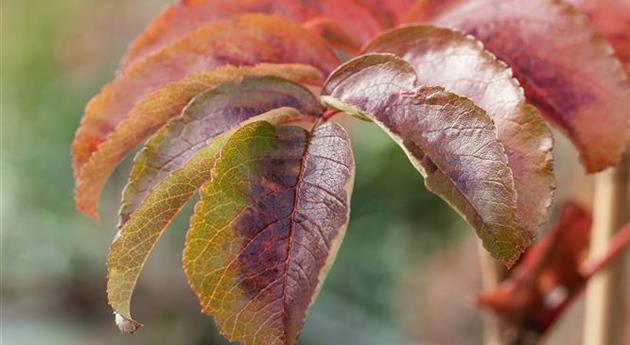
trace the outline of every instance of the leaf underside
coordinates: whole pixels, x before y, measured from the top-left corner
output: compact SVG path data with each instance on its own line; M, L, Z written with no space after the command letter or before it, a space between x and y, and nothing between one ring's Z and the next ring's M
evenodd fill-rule
M322 284L343 237L349 216L349 196L353 180L354 166L350 142L342 127L331 122L318 126L311 132L295 126L275 127L265 122L256 122L238 130L225 145L213 170L213 179L203 187L200 201L196 207L187 236L184 254L184 266L190 284L198 295L204 312L215 317L222 333L229 339L247 345L295 344L307 311Z
M322 92L324 102L328 105L353 115L371 118L393 138L405 151L414 165L424 177L427 188L440 196L454 207L475 229L490 253L508 266L512 265L525 248L530 244L533 233L523 226L516 213L516 193L512 175L503 146L498 142L496 128L491 118L469 100L448 92L439 87L418 86L417 76L412 66L391 54L369 54L352 60L338 68L328 79Z
M183 166L158 183L147 195L143 202L119 231L111 246L107 260L108 272L108 280L107 285L108 301L117 315L117 322L122 331L130 334L142 325L131 318L130 305L132 294L144 264L161 236L169 224L198 189L212 177L211 170L222 147L233 132L229 131L216 137L207 145L201 149ZM281 108L253 117L250 121L262 120L274 123L283 123L291 121L301 116L298 112L290 108Z
M151 138L135 159L128 183L124 190L119 222L123 224L129 216L134 211L156 184L184 164L212 139L226 131L232 129L253 116L283 107L292 107L302 114L316 116L322 112L322 107L318 99L307 89L290 81L274 77L247 77L242 80L224 83L215 88L210 89L196 96L183 112L182 116L174 119Z
M211 169L223 145L234 130L245 123L261 119L274 123L284 123L303 120L306 114L317 115L321 113L321 104L306 88L287 80L276 77L249 77L237 81L224 83L197 96L187 107L181 117L171 120L169 124L152 137L135 159L129 183L125 190L118 234L111 247L108 259L108 299L115 311L127 322L139 326L131 318L129 307L132 293L143 266L155 245L168 225L198 189L211 178Z
M537 232L539 225L547 220L549 209L555 188L552 157L553 137L542 118L534 108L526 105L523 90L513 77L509 67L485 50L481 44L471 37L457 31L425 25L419 25L395 29L376 38L364 50L369 53L391 53L400 57L413 66L417 73L419 84L441 86L453 93L470 98L478 106L484 109L494 121L497 128L499 141L505 148L509 165L513 172L515 188L517 193L517 214L532 233Z
M298 83L313 84L320 84L322 79L321 72L311 66L292 64L261 64L254 66L224 66L208 72L194 73L179 81L165 85L137 104L130 110L127 118L120 122L92 154L81 170L81 174L77 177L75 195L77 207L85 213L93 217L97 215L99 197L106 181L116 167L132 149L141 143L173 117L179 116L186 105L193 97L224 82L241 79L247 76L276 76L291 80Z
M226 65L253 65L259 63L297 63L311 65L327 74L338 64L338 60L331 48L322 40L308 32L296 24L278 17L261 15L244 15L231 20L208 25L192 33L120 74L114 81L107 85L88 104L73 144L73 162L75 177L80 176L84 165L103 142L128 115L136 103L144 99L165 85L180 80L193 73L208 71Z
M456 0L427 6L431 9L431 13L419 11L416 16L412 16L406 21L428 21L436 25L458 28L474 36L484 43L485 47L507 63L523 86L528 100L543 112L549 121L561 129L574 144L580 153L580 158L587 172L596 172L617 164L622 154L627 148L630 135L630 84L627 73L609 45L596 31L587 18L571 6L559 0L486 0L466 1Z
M383 24L376 12L354 0L320 0L316 1L308 0L253 0L245 1L223 0L203 0L201 1L179 1L168 7L155 19L148 26L141 36L135 40L121 64L121 70L125 70L134 64L170 45L179 39L210 23L231 18L240 14L249 13L258 13L276 15L301 23L310 21L317 18L325 18L347 36L353 37L359 44L364 43L383 29Z

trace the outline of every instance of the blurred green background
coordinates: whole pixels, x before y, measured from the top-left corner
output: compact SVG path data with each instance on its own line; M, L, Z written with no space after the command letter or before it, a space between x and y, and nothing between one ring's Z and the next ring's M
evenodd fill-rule
M129 170L129 161L118 170L110 181L103 198L100 224L94 224L74 209L70 145L86 103L113 75L119 58L130 41L163 6L167 0L4 0L2 4L2 114L2 333L6 345L139 344L226 344L217 332L211 319L201 314L193 293L188 289L180 263L183 240L190 208L174 222L150 259L135 294L135 316L147 326L133 336L123 336L117 330L105 298L105 256L114 234L119 196ZM475 241L470 230L445 204L424 189L421 179L401 152L376 127L355 121L350 124L358 167L351 223L346 239L322 292L307 320L301 341L305 345L337 344L386 345L409 344L480 344L481 318L472 306L473 293L479 288Z

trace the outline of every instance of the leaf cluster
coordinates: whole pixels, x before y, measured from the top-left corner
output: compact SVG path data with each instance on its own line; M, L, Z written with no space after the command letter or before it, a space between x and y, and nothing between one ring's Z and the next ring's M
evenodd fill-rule
M442 198L472 225L487 251L509 267L514 264L546 220L553 196L553 137L544 120L559 128L573 141L588 173L614 166L626 148L630 131L630 85L622 64L586 17L569 5L556 0L417 1L329 0L319 1L257 0L253 1L181 0L165 9L130 47L115 78L89 102L72 146L77 208L96 220L99 196L109 175L135 146L142 144L123 194L118 231L108 257L108 298L121 331L133 332L142 325L131 318L130 299L143 266L167 226L197 191L200 195L187 234L183 262L190 285L197 294L204 312L215 317L224 336L248 344L295 344L309 308L317 296L342 241L348 223L355 166L349 134L335 119L340 112L373 123L391 136L423 177L426 188ZM614 43L622 58L626 42ZM615 35L615 28L604 28L603 33Z

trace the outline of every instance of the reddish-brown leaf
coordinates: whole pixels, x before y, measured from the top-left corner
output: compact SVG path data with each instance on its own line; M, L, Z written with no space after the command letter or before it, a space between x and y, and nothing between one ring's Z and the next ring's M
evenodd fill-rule
M508 64L524 87L528 100L536 106L573 141L588 172L596 172L616 164L627 147L630 131L630 83L621 63L614 55L611 48L596 31L587 18L571 6L558 0L475 0L471 1L448 1L446 8L433 5L431 14L425 13L409 20L428 20L438 25L454 27L471 34L484 43L487 48Z
M414 2L414 0L389 0L385 1L381 0L356 0L365 4L365 6L369 8L381 17L386 27L391 27L399 23Z
M83 212L93 217L97 216L98 199L106 181L114 169L129 152L161 127L170 119L181 114L183 109L193 97L226 81L239 80L246 76L277 76L292 80L299 83L314 84L320 84L322 80L321 73L313 67L305 65L281 64L261 64L254 66L237 67L230 65L221 67L208 72L194 73L179 81L165 85L143 100L139 102L131 109L127 118L118 124L113 132L109 134L87 161L76 181L75 195L77 208Z
M331 107L359 117L373 121L388 133L404 150L413 164L424 177L426 187L444 199L472 225L490 253L510 267L530 243L534 233L527 229L518 218L516 208L516 191L504 148L498 141L496 127L485 111L466 98L447 92L441 87L421 86L412 65L390 54L367 54L352 60L338 68L328 79L322 92L324 103Z
M626 0L569 0L574 5L586 13L594 24L604 36L612 45L617 55L625 64L626 69L630 74L630 1Z
M337 27L341 27L355 39L362 43L366 42L383 28L376 16L367 8L353 0L238 0L179 0L174 4L168 7L151 23L143 33L131 46L127 55L122 62L122 70L125 70L135 63L171 44L181 37L192 32L209 23L245 13L254 13L275 14L297 22L304 22L322 16L328 17Z
M341 26L338 22L331 18L322 16L315 18L304 23L303 26L314 34L318 35L328 41L332 45L337 48L344 50L349 53L357 53L361 47L361 42L350 34L349 34L345 28Z
M235 130L231 130L219 135L201 149L182 167L174 171L160 182L148 193L146 198L133 215L124 225L117 234L111 246L107 261L108 274L107 287L107 293L108 301L114 310L116 323L123 333L134 333L142 324L132 319L131 312L131 299L137 282L144 265L155 246L171 221L180 211L197 190L212 177L212 169L224 145ZM250 122L265 121L276 124L289 122L302 115L293 108L280 108L254 117L241 125L245 126Z
M202 148L219 135L238 126L242 122L254 116L282 107L293 107L301 114L315 116L322 112L322 106L316 97L307 89L290 81L275 77L255 77L251 76L240 80L225 83L199 94L186 108L181 116L172 120L152 137L134 159L134 165L127 185L124 190L120 216L121 227L152 190L160 181L185 164Z
M202 188L201 201L196 205L187 236L183 260L189 283L199 297L203 312L215 317L220 330L231 341L239 341L244 345L295 345L308 309L318 294L343 238L349 217L351 192L354 174L354 162L350 142L346 132L340 125L330 122L317 126L311 131L292 126L275 127L265 122L256 122L238 130L225 145L212 171L212 180Z
M517 192L517 210L519 218L526 224L532 233L536 233L540 224L546 221L553 196L554 184L552 151L553 136L536 110L526 104L523 91L507 66L490 53L483 49L483 45L471 37L457 31L425 25L395 29L380 36L374 40L364 49L368 52L381 52L392 53L402 58L414 67L418 75L418 80L421 84L441 86L452 92L469 98L486 111L493 119L497 127L499 140L505 148Z
M403 17L402 22L428 22L448 10L468 0L416 0L408 9L407 13Z
M125 119L134 105L164 85L181 79L192 73L211 70L224 65L253 65L261 62L280 63L301 63L315 66L327 75L339 62L334 53L326 43L296 24L274 16L258 15L246 15L228 21L211 24L189 35L167 48L136 65L107 85L89 103L73 144L73 152L75 176L80 176L83 166L111 132Z

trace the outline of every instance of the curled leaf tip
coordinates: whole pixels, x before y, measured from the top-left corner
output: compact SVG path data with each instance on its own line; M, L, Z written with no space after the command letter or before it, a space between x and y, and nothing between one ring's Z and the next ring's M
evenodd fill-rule
M118 313L114 312L116 325L123 334L132 334L138 330L140 328L144 325L136 321L125 317Z

